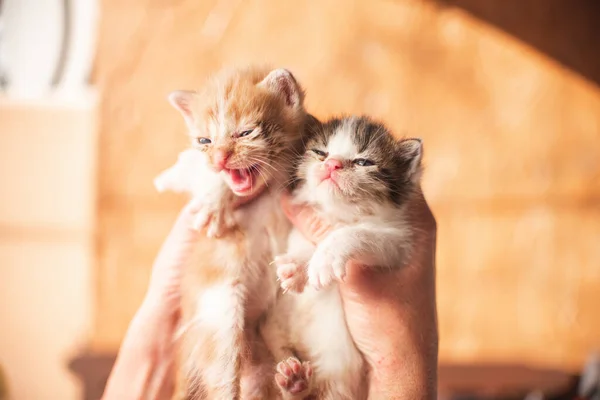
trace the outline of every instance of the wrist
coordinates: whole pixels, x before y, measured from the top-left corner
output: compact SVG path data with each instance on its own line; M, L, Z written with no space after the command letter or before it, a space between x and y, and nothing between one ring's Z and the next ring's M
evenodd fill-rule
M131 340L137 347L146 349L146 351L159 354L170 349L172 343L176 325L176 315L165 308L161 305L147 299L142 304L134 316L126 335L125 341Z
M381 395L388 394L397 393L397 390L391 391L390 389L398 384L398 372L400 369L400 362L394 351L389 351L382 353L383 355L375 357L372 356L367 359L370 367L370 392L373 394L377 394ZM378 398L377 396L372 398Z
M154 368L155 358L155 348L151 336L144 333L141 325L137 323L134 318L120 347L118 356L110 376L102 400L114 400L126 398L139 399L144 398L147 386Z
M153 304L144 302L133 317L121 346L119 354L107 385L103 400L130 398L140 399L145 398L157 398L154 392L164 389L169 376L168 372L173 360L173 346L172 348L174 319L169 319L157 311Z
M425 400L436 399L437 375L437 358L433 354L429 354L423 349L418 349L399 344L391 349L378 359L371 360L369 395L369 399L374 399Z

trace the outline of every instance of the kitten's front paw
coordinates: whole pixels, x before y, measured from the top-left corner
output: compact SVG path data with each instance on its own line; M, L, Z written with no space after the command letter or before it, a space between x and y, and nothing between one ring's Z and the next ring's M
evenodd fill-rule
M207 237L212 238L220 237L227 231L231 229L235 226L235 221L233 217L233 213L229 210L225 210L221 207L217 205L213 206L209 204L195 204L196 213L193 224L193 228L196 230L202 230L203 228L207 228Z
M300 293L303 291L307 281L306 268L306 264L298 261L293 257L285 253L284 255L276 256L274 261L277 267L276 273L282 289L286 292L289 290L293 292Z
M210 238L223 236L223 234L235 227L235 220L233 214L230 210L221 210L213 213L212 217L208 223L207 236Z
M275 375L275 380L281 391L284 396L284 399L290 398L302 398L303 395L308 395L310 391L312 374L313 372L309 362L305 362L303 363L295 357L291 357L286 360L279 362L277 366L277 371Z
M308 265L308 284L317 289L329 286L334 281L344 281L346 274L346 264L348 260L333 249L329 249L326 247L321 247L316 250Z

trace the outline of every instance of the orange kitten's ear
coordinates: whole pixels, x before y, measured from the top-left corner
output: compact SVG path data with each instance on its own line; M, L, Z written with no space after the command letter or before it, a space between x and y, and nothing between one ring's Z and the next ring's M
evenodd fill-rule
M304 94L291 72L285 69L277 69L270 72L258 85L263 87L281 96L285 99L287 105L295 108L302 106Z
M422 139L418 138L409 138L407 139L402 139L397 143L398 147L398 151L402 161L407 167L406 172L410 180L417 183L420 178L422 168L421 163L423 151L423 146Z
M187 125L191 128L193 125L193 119L192 108L195 96L195 92L191 91L185 91L181 90L169 93L168 99L172 106L178 110L182 114Z

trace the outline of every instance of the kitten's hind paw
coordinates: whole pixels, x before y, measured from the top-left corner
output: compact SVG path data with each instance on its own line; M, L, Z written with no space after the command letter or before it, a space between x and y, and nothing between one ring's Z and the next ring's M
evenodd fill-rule
M311 387L311 380L313 372L309 362L301 362L296 357L291 357L286 360L279 362L277 366L277 371L275 375L275 380L282 393L284 399L301 399L310 393Z
M277 266L276 273L282 289L286 292L290 291L298 293L302 292L307 283L306 266L304 263L299 262L290 255L285 254L285 255L276 256L274 261Z

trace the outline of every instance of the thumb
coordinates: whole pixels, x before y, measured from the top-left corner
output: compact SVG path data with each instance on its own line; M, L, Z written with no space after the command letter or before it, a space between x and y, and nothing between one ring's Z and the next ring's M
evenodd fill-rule
M330 225L319 217L313 208L307 205L299 204L294 204L288 194L282 194L281 203L284 213L290 221L302 234L308 240L314 244L318 243L326 237L331 229Z

